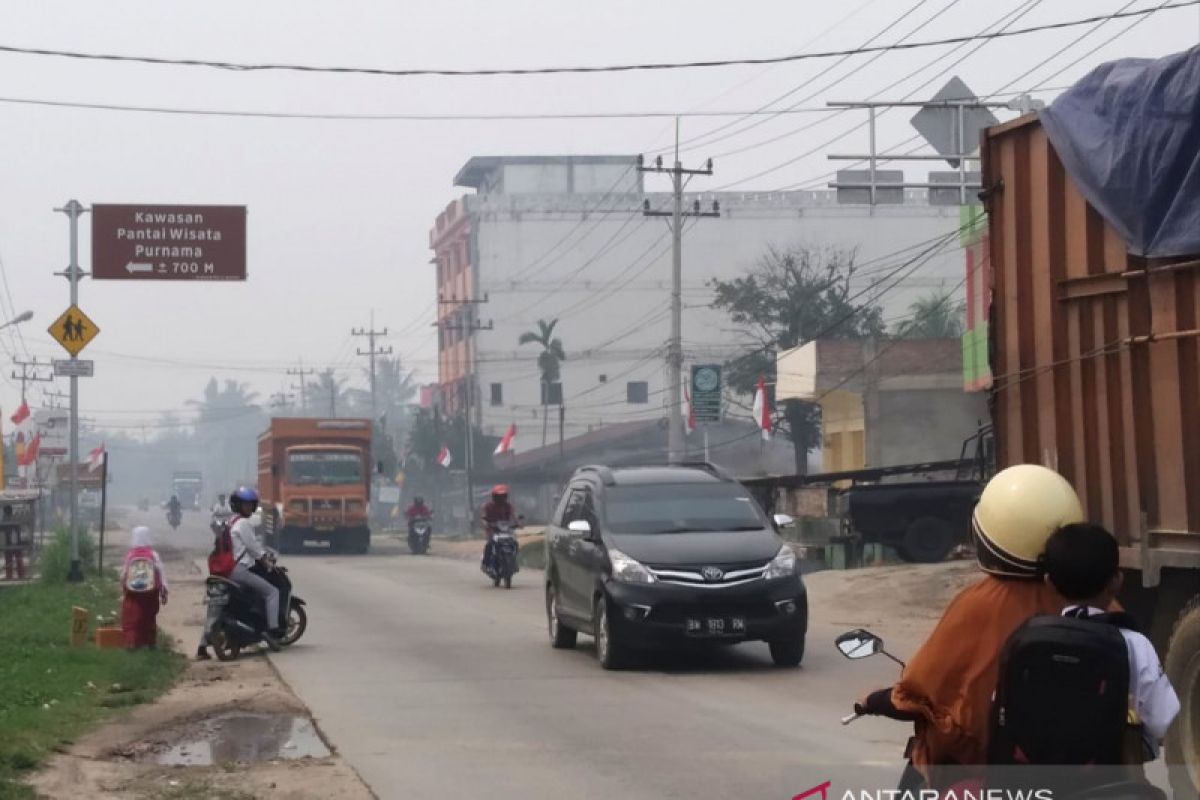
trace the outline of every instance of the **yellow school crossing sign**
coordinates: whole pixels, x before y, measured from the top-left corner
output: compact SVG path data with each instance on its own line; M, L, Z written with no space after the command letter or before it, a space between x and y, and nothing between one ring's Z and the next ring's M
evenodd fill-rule
M56 319L48 329L49 333L74 357L99 333L99 329L77 305L72 305Z

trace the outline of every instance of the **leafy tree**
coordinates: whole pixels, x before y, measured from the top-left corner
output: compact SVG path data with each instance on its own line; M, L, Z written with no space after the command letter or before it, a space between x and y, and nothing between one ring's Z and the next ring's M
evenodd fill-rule
M547 411L550 385L560 380L560 365L566 358L561 340L554 336L554 331L559 319L554 319L547 323L545 320L538 320L538 331L528 331L521 334L518 341L518 345L538 344L542 349L537 358L537 364L540 372L542 391L542 418L543 424L542 447L547 443Z
M960 338L964 331L965 304L960 301L955 303L952 292L938 292L934 291L908 306L912 317L897 326L896 335L903 338Z
M783 250L770 247L746 275L728 281L710 280L714 293L712 307L726 312L745 341L746 352L726 363L728 385L742 394L752 393L760 374L774 381L776 353L821 338L848 338L883 335L882 309L872 303L861 303L850 285L855 274L855 250L801 246ZM795 447L796 471L801 474L806 470L807 454L819 440L819 405L808 401L788 400L783 403L783 421Z

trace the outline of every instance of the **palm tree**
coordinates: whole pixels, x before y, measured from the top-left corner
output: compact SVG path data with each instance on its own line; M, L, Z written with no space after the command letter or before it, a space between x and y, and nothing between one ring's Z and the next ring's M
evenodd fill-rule
M519 345L534 343L540 345L542 349L537 358L541 379L541 389L543 430L542 447L546 447L547 431L547 409L551 385L560 380L560 363L566 359L561 340L552 335L559 319L555 318L549 322L538 320L538 332L529 331L521 334L518 341Z
M338 407L345 409L346 401L345 379L337 377L333 369L330 368L318 373L317 380L308 383L307 388L308 399L311 405L317 408L322 408L328 402L329 417L336 417Z
M964 331L965 304L961 302L954 302L951 292L938 292L934 291L910 305L911 318L901 323L896 330L896 335L902 338L960 338Z

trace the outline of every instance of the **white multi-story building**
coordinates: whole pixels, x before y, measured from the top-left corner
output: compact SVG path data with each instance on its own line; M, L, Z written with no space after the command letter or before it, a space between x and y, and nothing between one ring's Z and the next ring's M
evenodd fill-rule
M663 417L669 402L665 357L670 328L671 238L667 220L642 215L643 201L656 210L670 210L670 193L645 191L633 156L519 157L471 158L454 179L455 185L476 190L452 202L437 219L429 240L438 272L439 382L444 410L455 415L467 407L485 433L498 436L512 423L517 424L516 451L528 451L559 439L559 396L563 407L562 428L568 438L607 424ZM683 239L683 343L685 363L721 363L749 348L725 312L711 309L711 280L743 277L770 248L834 248L853 251L860 270L854 286L863 290L860 302L876 296L887 321L902 319L915 300L932 291L962 292L964 265L955 232L959 226L959 207L929 205L923 193L911 192L897 205L839 205L833 191L700 193L685 195L686 209L696 202L706 211L719 201L720 217L688 219ZM550 387L548 419L544 419L536 344L517 345L522 332L538 330L538 320L558 320L554 331L566 352L559 386ZM749 417L749 412L731 401L726 414ZM696 178L692 185L701 191L708 178Z

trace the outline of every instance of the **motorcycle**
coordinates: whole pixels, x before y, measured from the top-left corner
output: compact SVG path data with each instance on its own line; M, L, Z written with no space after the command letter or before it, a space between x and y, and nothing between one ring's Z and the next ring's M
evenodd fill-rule
M1130 778L1093 786L1063 798L1063 800L1167 800L1164 792L1143 778ZM883 655L896 663L904 670L905 663L885 649L883 639L874 633L860 628L839 635L835 640L836 647L845 658L855 660L877 655ZM969 778L950 787L949 794L955 797L972 796L982 796L984 789L978 778ZM917 779L916 769L910 761L901 780L901 790L912 789L909 782ZM856 702L854 713L841 718L841 725L848 725L866 715ZM905 755L911 751L913 743L911 739Z
M519 548L514 533L514 525L506 520L492 524L492 557L490 561L485 567L485 573L492 579L494 587L499 587L503 583L506 589L511 589L513 575L520 570L517 557Z
M210 574L206 584L207 607L206 632L208 642L213 648L219 660L230 661L237 659L242 648L261 643L271 644L261 634L267 628L264 610L257 596L244 590L231 580ZM257 566L251 570L273 584L280 592L280 617L276 626L284 629L284 635L277 640L277 650L291 645L301 638L307 627L306 602L292 593L292 584L287 575L287 569L276 564L274 553L268 552L268 561L273 568L263 569Z
M168 510L167 520L170 527L174 530L180 526L182 519L181 511L177 509Z
M432 530L432 521L430 517L416 517L411 521L408 537L408 545L413 555L423 555L429 548Z

